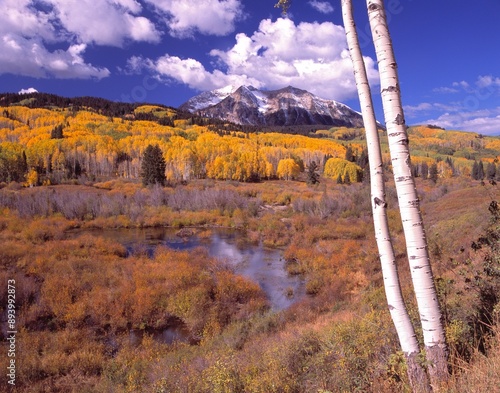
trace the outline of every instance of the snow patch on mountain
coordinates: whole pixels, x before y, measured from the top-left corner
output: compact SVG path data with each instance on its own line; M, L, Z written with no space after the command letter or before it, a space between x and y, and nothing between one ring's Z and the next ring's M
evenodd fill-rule
M268 97L262 92L256 89L253 93L256 98L258 106L258 109L260 113L266 113L270 108L270 106L268 102Z
M38 93L38 92L35 88L31 87L27 89L22 89L17 93L21 95L22 94Z
M252 86L244 86L236 87L232 85L223 88L203 93L190 99L178 108L206 117L210 117L233 122L239 124L276 126L301 125L322 125L356 127L363 127L362 116L344 104L331 100L327 100L314 95L309 92L290 86L282 89L270 91L256 89Z
M204 92L192 98L178 108L193 113L197 111L208 107L217 104L227 97L234 93L239 87L233 85L229 85L222 88L210 91Z

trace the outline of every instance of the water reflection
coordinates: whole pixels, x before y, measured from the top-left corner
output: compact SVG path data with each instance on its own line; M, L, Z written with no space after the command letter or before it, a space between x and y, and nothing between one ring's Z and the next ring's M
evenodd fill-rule
M195 344L200 341L194 337L183 322L179 320L175 323L165 328L159 329L147 329L143 330L139 329L131 329L128 333L129 342L133 345L139 345L142 341L145 334L150 335L155 341L167 344L172 344L175 342L181 342Z
M261 244L257 245L246 242L243 233L237 230L219 229L212 229L209 236L201 236L194 231L191 236L179 236L178 231L170 228L148 228L146 229L124 229L99 231L97 235L115 240L125 246L129 254L140 253L146 253L152 257L156 248L161 245L177 250L192 250L196 252L196 247L203 247L208 251L209 255L224 261L232 267L236 273L244 276L258 283L266 294L274 311L284 310L305 295L304 281L299 277L288 275L285 269L285 262L282 257L280 250L266 248Z
M285 270L284 261L279 250L263 248L262 244L257 245L239 244L234 237L227 237L217 232L212 235L208 249L210 255L227 261L234 269L236 273L244 276L258 283L266 294L271 304L272 310L281 310L288 307L300 298L304 296L304 282L297 276L289 276Z

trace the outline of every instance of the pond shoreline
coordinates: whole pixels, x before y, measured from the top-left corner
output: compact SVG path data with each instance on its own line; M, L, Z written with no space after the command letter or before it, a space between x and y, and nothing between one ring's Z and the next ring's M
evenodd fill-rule
M65 232L69 238L79 237L87 233L96 236L115 241L126 248L126 258L135 255L146 255L152 258L157 247L164 246L174 250L195 252L198 247L204 248L210 256L220 261L233 270L236 274L241 275L257 283L266 294L273 311L279 311L284 310L305 297L305 285L303 277L289 274L286 269L286 263L282 255L283 249L267 247L261 243L249 242L244 230L232 227L189 227L177 228L162 226L164 227L130 228L76 228Z

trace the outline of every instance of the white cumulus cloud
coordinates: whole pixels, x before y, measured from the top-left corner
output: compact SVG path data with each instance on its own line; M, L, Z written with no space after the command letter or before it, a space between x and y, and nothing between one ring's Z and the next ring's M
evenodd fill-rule
M53 13L60 23L68 33L76 36L78 41L86 43L95 43L99 45L106 45L121 46L126 39L131 39L136 41L159 42L160 36L153 23L144 17L133 15L141 10L140 5L133 1L122 1L104 0L99 1L89 0L44 0L53 7Z
M427 120L426 123L435 124L444 128L454 130L473 131L485 135L500 135L500 107L492 109L484 109L475 111L453 112L451 113L447 112L435 118Z
M453 101L449 102L426 102L415 105L408 105L403 107L408 118L413 118L419 123L424 123L435 124L448 129L452 129L476 132L487 135L500 135L500 107L498 107L498 97L500 94L500 78L492 75L480 75L473 81L457 81L452 83L451 87L440 87L432 90L436 93L453 93Z
M0 74L12 73L11 74L36 77L77 78L102 78L111 74L107 68L95 66L85 61L84 54L88 44L121 46L127 40L135 41L158 42L161 35L152 22L139 14L142 10L141 4L134 0L103 0L99 1L83 0L45 0L41 1L23 0L4 0L2 4L3 11L0 15Z
M331 13L334 11L334 7L329 2L325 1L313 0L311 0L307 3L310 5L315 9L320 12L326 14Z
M432 91L436 93L449 94L454 94L459 92L461 90L455 89L457 88L445 87L440 87L432 89L434 90Z
M240 0L146 0L146 2L154 6L159 14L163 16L172 36L183 37L191 36L196 32L209 35L223 36L234 31L235 27L235 22L243 17L243 8Z
M155 72L159 79L173 80L179 83L185 84L191 88L199 90L210 90L230 85L252 85L256 87L262 87L261 82L245 75L228 75L219 70L209 72L202 63L194 59L182 59L176 56L165 55L154 61L149 59L144 59L140 57L132 57L128 62L128 72L139 72L143 69L146 68Z
M67 50L60 49L53 51L48 51L40 40L36 39L29 39L16 35L4 35L0 40L0 72L26 76L41 77L74 78L102 78L111 74L107 68L99 68L85 62L82 56L86 48L86 44L75 45L69 46Z
M491 75L487 75L485 76L481 76L477 78L476 84L479 88L496 87L500 87L500 78L498 77L494 77Z
M217 61L216 69L211 71L196 59L181 59L167 55L157 60L143 60L142 63L155 71L160 76L172 79L199 90L208 90L222 87L228 84L250 84L260 88L275 89L290 85L307 90L321 97L340 101L357 96L351 62L349 57L343 28L330 22L320 23L301 23L297 25L290 19L279 18L274 22L268 19L261 21L259 29L250 36L243 33L236 34L234 46L227 50L214 49L210 53ZM375 62L367 56L365 62L371 84L378 84L378 75Z

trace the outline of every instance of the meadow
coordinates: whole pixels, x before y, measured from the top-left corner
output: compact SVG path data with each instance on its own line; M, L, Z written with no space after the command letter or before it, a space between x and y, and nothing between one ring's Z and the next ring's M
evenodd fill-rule
M401 391L408 390L402 357L385 301L370 214L368 184L339 185L330 180L312 188L304 182L273 181L259 184L198 181L174 188L145 188L136 182L117 181L91 186L73 185L0 190L3 206L0 224L2 281L16 280L19 331L16 392L87 391L222 392ZM470 373L461 373L479 361L496 361L484 355L494 351L496 307L481 294L485 287L498 288L498 276L486 273L484 249L474 250L470 244L488 233L490 218L488 207L496 188L455 179L434 185L429 181L418 181L434 269L445 316L449 343L452 350L451 367L456 378L470 378ZM304 276L307 296L286 310L273 313L259 285L237 275L224 262L213 259L201 250L182 252L159 247L152 258L140 254L127 256L123 245L101 238L98 231L70 240L64 233L73 228L127 228L162 225L178 228L198 227L207 231L216 226L241 228L250 240L282 249L289 273ZM412 316L416 317L395 195L389 195L391 221L402 282ZM188 328L192 341L167 344L155 340L150 332L170 326L180 319ZM140 340L131 340L130 330L144 331ZM466 389L461 381L455 391L481 391ZM215 203L206 205L210 195ZM49 201L52 207L40 208Z
M212 130L188 120L173 120L166 126L150 120L119 119L87 111L7 107L0 128L1 187L0 192L0 282L16 281L16 308L16 392L364 392L409 392L404 360L387 308L371 217L370 192L363 162L363 130L330 129L304 136L271 133L247 134L239 130ZM410 129L417 186L450 349L450 381L443 392L493 392L500 383L498 373L500 350L498 330L500 281L498 250L500 238L497 175L485 169L497 165L498 139L425 127ZM122 244L98 235L101 229L149 227L194 228L208 236L215 227L234 228L244 233L247 241L281 250L288 274L304 278L306 296L283 311L273 311L260 285L236 274L226 262L211 257L204 250L178 251L159 246L152 256L139 252L129 255ZM385 146L388 212L404 294L421 341L389 157ZM166 162L167 185L144 186L139 179L141 154L151 142L161 146ZM164 344L153 333L180 324L184 326L190 339ZM319 183L311 185L306 172L312 161L319 163ZM485 163L484 179L473 180L474 163ZM289 172L277 170L281 160L293 160L298 167ZM6 315L7 291L1 291L2 316ZM67 235L75 230L90 231L76 238ZM159 113L159 109L146 107L139 113ZM0 368L7 369L8 358L1 355ZM62 123L62 135L51 132ZM12 178L24 169L23 178ZM7 354L5 339L0 350Z

